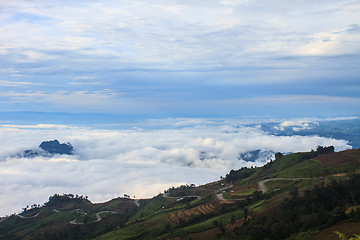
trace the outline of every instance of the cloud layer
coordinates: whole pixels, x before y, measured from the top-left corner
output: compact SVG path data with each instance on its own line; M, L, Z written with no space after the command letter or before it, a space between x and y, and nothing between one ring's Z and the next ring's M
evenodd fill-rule
M233 1L215 0L205 1L162 1L151 2L142 0L122 1L37 1L16 0L1 3L0 30L0 104L0 111L15 110L85 112L192 114L208 115L212 113L233 115L250 114L297 115L297 111L306 112L310 115L353 114L358 112L359 100L360 29L359 24L360 4L357 0L337 1L282 1Z
M230 170L239 168L243 166L262 165L267 160L262 159L255 162L245 162L238 159L239 153L255 150L268 150L284 152L307 151L321 145L325 146L334 145L337 151L351 148L346 141L313 136L274 136L262 131L255 127L241 127L228 123L229 121L218 122L180 119L182 120L165 120L172 126L165 129L102 130L67 126L47 125L26 126L16 125L3 125L0 129L0 137L2 144L0 152L0 161L1 215L9 214L20 211L22 207L29 204L45 202L49 196L58 193L70 193L88 195L91 200L95 202L108 200L114 197L121 196L125 193L139 197L150 197L172 186L187 183L200 184L216 180L223 176ZM35 148L44 140L56 139L62 142L71 142L76 151L76 155L72 156L58 155L51 158L36 157L31 159L6 157L12 154L31 148ZM149 120L148 127L152 124Z

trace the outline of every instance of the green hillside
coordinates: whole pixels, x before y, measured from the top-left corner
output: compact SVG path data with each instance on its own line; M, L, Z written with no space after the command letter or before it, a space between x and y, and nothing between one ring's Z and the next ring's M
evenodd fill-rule
M259 168L243 168L231 171L221 180L197 187L188 185L169 189L151 199L143 199L117 198L101 204L93 204L86 197L69 194L51 196L45 204L24 208L24 212L0 220L0 239L95 239L99 240L126 239L265 239L340 239L333 231L339 231L350 237L354 234L360 234L360 149L334 152L332 147L325 148L320 147L315 151L284 155L276 153L276 159Z

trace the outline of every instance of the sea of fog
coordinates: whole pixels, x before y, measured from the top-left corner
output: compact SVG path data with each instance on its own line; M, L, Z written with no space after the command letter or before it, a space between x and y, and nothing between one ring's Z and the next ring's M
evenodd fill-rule
M252 125L248 122L228 119L159 119L157 120L148 120L132 125L128 122L125 128L98 125L66 124L21 124L8 121L0 122L0 216L17 213L27 205L44 203L54 193L70 193L88 196L92 202L102 202L126 194L138 198L147 198L159 194L170 187L185 184L202 184L219 179L231 170L246 166L261 166L274 157L273 152L287 153L314 149L318 146L334 146L336 151L353 148L348 141L315 135L303 136L298 135L284 136L275 135L261 128L261 122ZM55 140L72 143L76 155L55 155L51 157L20 158L15 155L29 149L36 149L43 140ZM243 153L258 150L268 153L252 161L246 161L239 156ZM304 127L304 121L292 121L290 126L295 128ZM273 128L279 128L285 125L283 121Z

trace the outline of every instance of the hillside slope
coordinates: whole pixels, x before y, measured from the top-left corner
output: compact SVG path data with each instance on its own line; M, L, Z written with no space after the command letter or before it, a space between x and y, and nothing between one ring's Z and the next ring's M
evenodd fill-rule
M339 239L332 229L340 231L350 236L355 233L359 234L360 212L360 149L335 152L330 148L318 148L316 151L283 155L278 153L275 160L259 168L244 168L233 170L222 180L197 187L188 185L175 188L171 188L151 199L139 199L119 198L100 204L92 204L86 197L69 194L51 196L49 201L41 206L35 205L25 208L23 213L0 219L0 239L160 239Z

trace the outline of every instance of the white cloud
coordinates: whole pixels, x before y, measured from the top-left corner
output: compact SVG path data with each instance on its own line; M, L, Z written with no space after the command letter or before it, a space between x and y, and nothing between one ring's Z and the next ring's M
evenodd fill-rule
M8 48L15 49L20 54L16 61L33 61L55 59L65 60L58 51L72 51L84 62L84 55L93 58L103 56L114 57L112 64L121 62L122 64L149 66L167 69L169 68L214 67L243 65L254 60L259 61L258 55L265 56L299 54L299 48L301 54L343 54L360 50L357 46L359 34L345 35L337 34L341 39L336 39L329 44L323 42L324 38L336 38L333 33L357 22L358 18L359 4L355 3L351 4L334 2L312 2L280 1L259 3L255 1L210 1L205 4L198 1L186 2L170 1L150 2L135 0L137 1L108 2L94 1L79 3L68 2L62 3L52 1L44 3L38 2L17 1L3 6L7 17L2 18L3 27L0 35L6 44L0 44L0 51L4 51Z
M312 125L318 125L318 123L313 121L303 120L297 120L293 121L285 121L280 124L279 125L274 127L274 129L283 131L286 129L284 128L292 127L292 130L297 131L295 132L302 130L312 129Z
M0 80L0 86L18 87L25 86L36 85L40 85L35 83L29 82L24 82L14 81ZM13 74L12 76L23 76L21 75Z
M348 54L352 54L356 52L360 52L360 48L359 44L360 40L360 32L359 25L350 27L346 27L345 29L338 30L334 30L330 32L323 32L317 33L311 36L311 41L307 44L300 48L299 49L299 53L305 55L335 55L339 53Z
M300 119L286 120L275 126L274 127L275 130L285 131L285 128L292 128L293 131L307 130L319 125L319 121L332 121L351 120L357 119L360 117L329 117L324 119L316 118Z
M340 109L349 109L340 113L347 114L355 109L359 102L356 98L359 41L358 19L360 4L355 1L254 1L250 0L230 1L217 0L204 2L200 1L146 1L142 0L124 1L34 1L18 0L1 4L0 28L0 72L1 86L26 88L30 92L10 92L5 88L0 93L8 104L1 105L3 110L62 111L82 111L136 113L149 112L153 113L174 112L181 114L202 112L211 113L210 105L212 100L216 101L218 111L225 109L227 113L243 114L244 104L269 100L269 105L281 108L286 100L286 94L301 94L297 102L302 101L306 104L311 104L310 98L318 103L324 102L325 98L303 97L311 94L319 96L329 95L332 101L326 101L328 107L332 102L341 103ZM97 88L108 88L134 95L127 98L112 98L93 90ZM26 84L36 80L41 86ZM351 97L355 97L351 107L347 107ZM231 106L226 106L226 101L235 103ZM273 98L272 94L279 96L279 101ZM239 89L237 95L232 87ZM21 77L21 81L11 81ZM219 85L221 91L214 90ZM84 93L84 88L92 91ZM291 98L290 104L297 99ZM261 114L263 108L255 114ZM245 87L243 95L241 86ZM237 108L240 103L242 109Z
M199 184L216 180L230 170L239 168L245 165L260 165L265 163L261 160L254 163L247 163L238 160L238 153L259 149L284 152L307 151L321 145L325 146L334 145L337 151L351 148L346 141L324 138L316 136L273 136L261 131L257 128L233 127L231 121L226 120L222 126L211 120L207 120L200 124L200 120L193 121L193 125L186 123L185 119L171 120L167 119L168 125L175 128L147 130L109 130L89 129L70 126L42 125L28 126L4 125L0 127L0 138L2 145L0 153L0 186L2 190L0 203L3 207L1 215L19 211L28 204L45 202L50 195L57 193L70 193L88 195L92 201L104 201L127 193L139 197L150 197L172 186L187 183L194 183ZM76 156L55 156L51 159L40 157L29 159L5 158L11 154L31 148L35 148L44 140L56 139L62 142L70 141L75 148Z

